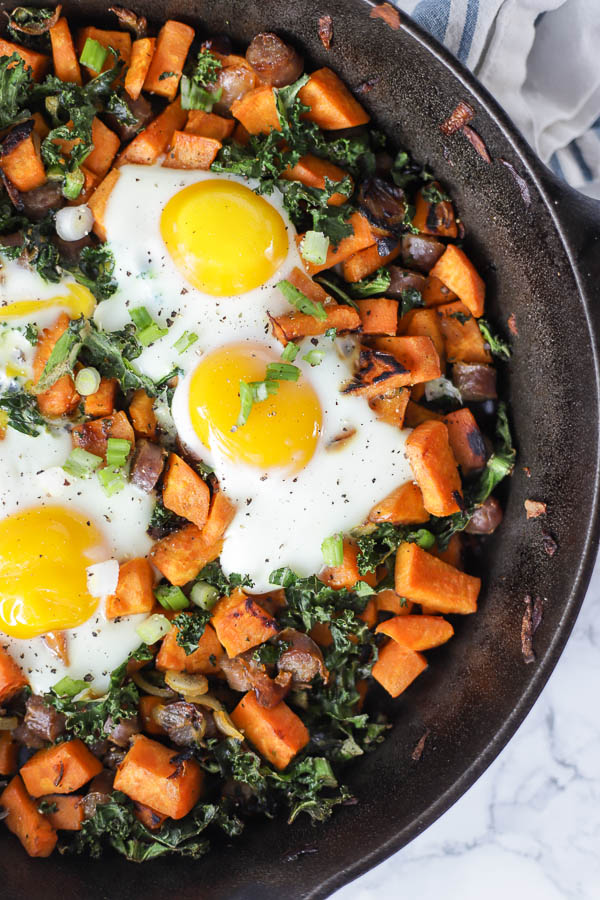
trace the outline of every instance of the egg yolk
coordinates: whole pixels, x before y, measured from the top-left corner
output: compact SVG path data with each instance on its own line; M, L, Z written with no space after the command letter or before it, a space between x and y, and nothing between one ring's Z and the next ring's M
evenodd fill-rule
M8 303L0 308L0 321L7 321L26 316L48 309L60 309L69 313L70 318L77 318L82 315L86 317L90 317L95 307L95 300L89 289L82 285L76 284L71 284L66 287L65 293L46 300L24 300Z
M322 416L318 396L302 375L297 382L279 381L277 392L261 402L254 402L245 425L236 426L240 408L239 384L264 381L267 363L279 361L261 345L237 344L221 348L206 356L191 376L189 395L189 411L193 428L204 445L209 449L217 450L230 459L260 468L283 467L295 473L306 465L314 453L321 430Z
M244 293L264 283L276 272L287 255L288 239L283 219L270 203L247 187L232 181L211 179L188 186L171 198L164 208L161 218L161 234L174 263L186 279L196 288L212 296L225 296Z
M0 522L0 631L17 638L29 638L52 631L73 628L87 620L95 611L98 601L87 592L86 567L97 561L104 541L98 529L82 516L59 506L49 506L29 509L12 515Z

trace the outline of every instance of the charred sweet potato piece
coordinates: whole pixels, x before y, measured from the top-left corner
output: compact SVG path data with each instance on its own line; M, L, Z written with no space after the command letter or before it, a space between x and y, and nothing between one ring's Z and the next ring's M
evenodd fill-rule
M49 417L57 417L69 414L75 409L81 399L75 389L74 382L70 375L64 374L50 388L38 394L37 399L39 409L42 414ZM61 313L54 324L40 333L38 337L33 365L34 379L36 383L40 380L47 362L57 342L67 329L70 321L67 313Z
M397 488L381 501L373 506L369 514L369 521L377 523L388 522L395 525L404 524L416 524L425 523L430 517L423 504L423 497L419 487L415 482L409 481Z
M431 271L431 274L440 279L449 289L453 291L475 317L479 317L483 314L485 297L485 284L464 252L455 245L450 243Z
M422 492L425 509L432 515L445 517L461 510L463 504L461 489L461 481L455 459L450 446L447 427L443 422L427 421L417 426L411 433L406 442L406 452L415 478Z
M359 574L358 563L358 547L355 541L349 538L345 538L343 544L343 560L340 566L325 567L319 574L320 580L331 587L338 589L344 588L351 590L359 581L363 581L373 587L376 582L376 574L371 572L364 575Z
M427 552L414 543L402 543L397 551L395 570L395 589L398 594L427 606L428 611L446 614L469 614L477 611L477 600L481 584L481 579L466 574Z
M128 441L133 449L135 442L135 437L133 429L123 410L111 415L89 421L73 427L71 431L73 447L79 447L106 460L108 438L121 439Z
M108 598L106 602L106 617L111 619L121 616L151 612L155 604L155 600L153 591L154 577L151 565L146 558L135 558L119 565L119 575L115 595Z
M395 427L403 428L405 423L405 415L410 396L410 390L407 388L394 388L386 393L369 398L369 405L379 419Z
M464 408L447 414L444 418L447 427L450 444L455 457L464 475L468 475L484 467L486 462L486 449L482 434L470 409Z
M215 543L208 543L197 526L191 524L163 538L154 545L150 554L151 560L163 575L174 585L181 586L194 579L204 566L218 557L222 547L221 539Z
M0 647L0 705L10 699L27 685L27 678L19 666L8 653L8 651Z
M228 597L223 597L214 608L211 622L219 640L225 649L228 656L232 657L264 642L278 633L279 627L276 621L251 597L246 595L242 590L237 589Z
M406 649L417 651L424 651L441 645L451 638L454 633L453 626L441 616L419 615L403 615L389 619L377 626L376 633L383 633Z
M282 701L272 708L265 708L260 705L253 691L249 691L231 713L232 720L238 729L242 730L247 738L264 757L279 770L283 770L297 753L308 743L311 736L300 718Z
M479 364L491 363L492 358L476 321L462 302L459 301L438 306L434 309L439 318L441 330L444 338L446 355L448 362L481 363Z
M430 337L420 336L382 337L376 338L369 342L377 351L390 356L394 358L404 370L399 384L403 386L413 385L440 377L441 373L441 368L439 356Z
M398 301L382 297L358 300L357 304L361 321L362 334L394 336L397 332L398 322Z

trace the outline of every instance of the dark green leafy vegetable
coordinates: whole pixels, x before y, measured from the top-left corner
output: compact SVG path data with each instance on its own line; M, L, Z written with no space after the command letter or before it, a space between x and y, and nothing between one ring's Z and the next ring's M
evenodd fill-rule
M10 56L0 56L0 128L5 129L18 122L28 118L27 106L29 98L29 92L31 85L31 74L25 62L15 52Z
M389 271L386 267L381 267L373 274L357 282L352 283L349 288L353 296L357 298L365 298L374 296L384 294L389 287L391 280L391 276Z
M50 44L48 36L48 31L57 20L60 13L58 9L26 7L21 6L15 8L8 14L7 33L8 37L15 42L39 52L49 52Z
M228 596L237 588L242 588L246 587L251 588L254 586L249 576L236 573L232 573L228 576L223 572L219 558L210 563L202 569L195 580L197 582L205 582L216 588L219 592L220 596Z
M512 354L509 344L496 334L492 332L490 324L485 319L481 318L477 320L477 322L484 339L488 346L492 355L505 361L509 360Z
M411 526L396 526L389 523L383 523L373 529L365 530L360 534L358 529L356 535L359 548L358 561L359 573L364 574L374 571L387 560L390 555L395 552L400 544L406 542L416 543L425 549L430 548L434 542L434 535L426 528L415 528Z
M404 315L412 309L419 308L424 306L424 301L421 293L415 288L407 288L402 290L399 311L400 316Z
M307 217L312 219L312 229L322 233L329 238L331 246L335 248L343 238L347 237L353 233L352 227L347 221L355 210L348 204L333 206L328 205L328 201L334 194L339 193L350 196L352 189L352 180L348 177L339 182L334 182L326 177L324 189L307 187L299 182L283 180L277 183L283 194L283 203L296 227L306 231Z
M0 409L8 414L8 424L17 431L30 436L37 436L45 422L38 409L36 397L19 388L10 389L0 397Z
M157 501L152 512L147 532L153 539L159 539L184 526L186 521L164 506L161 501Z
M451 200L450 196L446 193L435 183L429 183L423 187L421 192L423 199L430 203L435 204L442 202Z
M208 610L195 609L192 613L180 613L174 618L173 623L178 629L176 639L177 644L183 648L186 655L189 655L198 649L198 643L203 635L207 624L211 618L212 612Z

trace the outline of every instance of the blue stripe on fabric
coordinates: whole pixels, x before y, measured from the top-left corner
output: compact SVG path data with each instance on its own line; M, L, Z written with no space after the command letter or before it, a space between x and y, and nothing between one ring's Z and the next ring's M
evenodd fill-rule
M550 167L555 174L563 180L566 180L564 174L563 170L558 158L558 154L556 151L551 157L549 161Z
M421 0L412 12L412 18L429 33L440 42L444 41L448 24L451 4L451 0Z
M575 140L569 144L568 148L580 169L584 179L587 183L595 179L592 171L586 161L580 148Z
M479 6L479 0L468 0L464 27L458 51L458 57L461 62L466 63L468 56L470 52L477 22Z

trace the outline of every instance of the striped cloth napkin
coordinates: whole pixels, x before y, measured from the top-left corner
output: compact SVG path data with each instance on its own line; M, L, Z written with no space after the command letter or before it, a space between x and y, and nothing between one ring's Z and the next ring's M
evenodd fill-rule
M543 161L574 187L600 200L600 0L394 0L397 6L441 42L480 79L511 117Z

